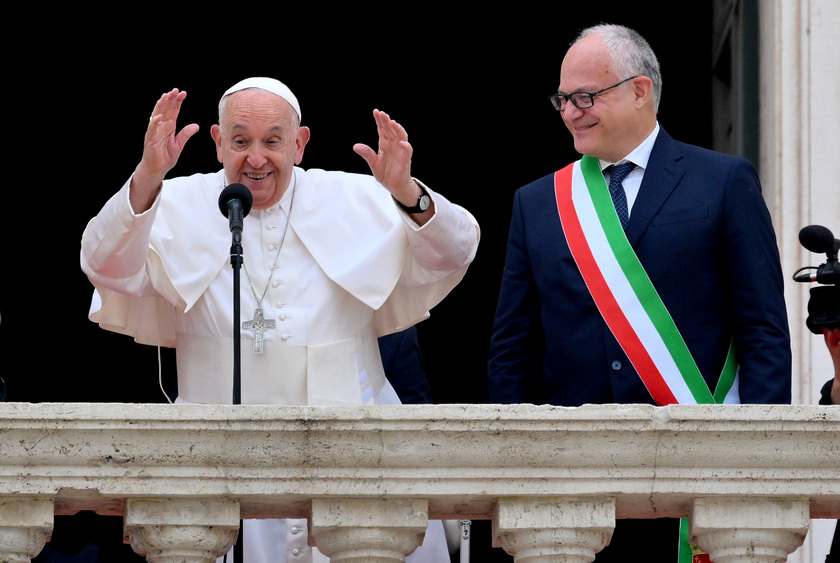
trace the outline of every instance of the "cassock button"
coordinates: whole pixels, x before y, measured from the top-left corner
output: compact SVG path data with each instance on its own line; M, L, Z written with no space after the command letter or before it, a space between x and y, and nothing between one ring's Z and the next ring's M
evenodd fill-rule
M614 360L611 364L611 368L615 371L618 371L622 369L622 362L618 360Z

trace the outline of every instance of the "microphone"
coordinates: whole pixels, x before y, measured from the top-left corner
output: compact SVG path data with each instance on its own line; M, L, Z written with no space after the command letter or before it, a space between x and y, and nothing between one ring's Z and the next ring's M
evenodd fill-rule
M835 239L833 233L826 227L819 225L810 225L800 229L799 240L802 246L813 253L826 254L827 262L816 268L800 268L793 277L796 282L817 282L823 284L840 284L840 264L838 260L838 251L840 251L840 240ZM808 273L798 273L809 269L814 271Z
M222 214L229 219L229 224L231 232L236 233L241 233L243 226L244 217L250 212L253 202L253 198L251 192L243 184L235 183L226 186L221 193L219 199L219 208Z
M810 225L801 229L799 235L799 241L803 247L812 252L822 254L831 254L837 250L840 245L840 241L836 240L832 232L826 227L819 225Z

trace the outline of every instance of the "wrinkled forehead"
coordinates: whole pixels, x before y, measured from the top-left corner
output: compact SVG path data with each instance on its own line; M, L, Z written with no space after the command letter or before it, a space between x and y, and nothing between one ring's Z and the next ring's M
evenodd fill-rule
M560 92L569 92L597 89L612 82L615 77L612 61L605 44L598 36L587 36L570 47L561 63L560 82Z

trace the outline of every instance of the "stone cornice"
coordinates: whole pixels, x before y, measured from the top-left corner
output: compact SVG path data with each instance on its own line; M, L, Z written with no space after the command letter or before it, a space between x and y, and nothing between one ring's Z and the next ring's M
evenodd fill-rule
M736 405L650 407L646 405L597 405L572 408L524 405L421 405L348 407L228 406L131 404L39 404L0 403L0 497L50 499L58 514L93 508L102 514L121 514L126 500L187 497L230 498L239 502L242 517L307 517L312 498L427 498L430 518L489 519L498 499L509 497L614 497L616 517L688 516L694 498L727 496L808 499L812 518L840 517L840 407Z

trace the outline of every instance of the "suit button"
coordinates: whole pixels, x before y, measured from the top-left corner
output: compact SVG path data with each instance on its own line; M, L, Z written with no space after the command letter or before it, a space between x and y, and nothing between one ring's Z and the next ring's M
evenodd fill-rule
M611 367L614 371L618 371L622 369L622 362L617 360L615 360L611 363Z

